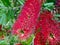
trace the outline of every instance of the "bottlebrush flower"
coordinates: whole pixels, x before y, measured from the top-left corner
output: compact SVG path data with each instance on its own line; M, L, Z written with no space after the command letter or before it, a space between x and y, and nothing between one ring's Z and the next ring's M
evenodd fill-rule
M41 45L40 40L41 42L40 37L41 39L40 35L40 32L36 33L35 37L36 36L34 40L34 45Z
M33 33L34 33L36 25L37 25L37 21L39 14L40 8L41 10L42 0L26 0L26 1L19 16L18 17L12 28L12 33L18 35L21 40L26 39Z
M51 29L52 37L51 36L49 37L48 38L50 42L51 45L60 45L60 28L58 23L53 22L53 24L51 24L51 28L52 30Z
M34 45L46 45L47 39L50 33L50 29L49 25L50 27L49 20L54 16L50 13L52 12L46 11L45 11L41 14L40 15L40 19L37 25L36 30L36 35L34 36L36 36L34 40ZM38 31L39 31L39 32L38 33Z
M34 40L34 42L35 44L34 45L60 45L60 29L58 23L56 21L52 19L53 18L53 15L51 14L51 12L48 11L43 12L43 14L40 15L40 19L36 29L37 28L36 31L38 31L39 28L39 25L40 25L40 28L42 28L40 29L40 32L38 32ZM39 37L38 39L37 37ZM39 24L39 23L41 23ZM37 35L38 35L38 36ZM38 40L39 39L39 40ZM40 43L39 43L40 42Z

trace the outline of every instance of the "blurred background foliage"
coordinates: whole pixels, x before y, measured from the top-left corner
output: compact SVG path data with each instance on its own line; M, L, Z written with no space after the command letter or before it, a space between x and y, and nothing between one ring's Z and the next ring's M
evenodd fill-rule
M19 14L24 2L24 0L0 0L0 24L1 24L3 28L6 28L10 29L11 27L18 15Z
M16 43L20 42L17 38L17 36L11 36L11 33L8 31L10 31L12 26L16 19L19 14L20 13L25 1L26 0L0 0L0 37L6 37L2 40L0 38L0 45L14 45L14 43ZM56 20L57 19L59 21L60 21L58 17L60 17L60 14L56 13L55 8L55 4L56 0L45 0L47 1L43 3L42 8L45 9L46 9L55 13L54 15ZM28 45L28 44L32 45L30 43L32 42L32 38L33 36L29 38L28 43L25 43L28 41L25 42L23 42L22 41L23 45ZM2 27L2 28L1 29L1 27ZM3 35L4 36L2 36L2 35Z

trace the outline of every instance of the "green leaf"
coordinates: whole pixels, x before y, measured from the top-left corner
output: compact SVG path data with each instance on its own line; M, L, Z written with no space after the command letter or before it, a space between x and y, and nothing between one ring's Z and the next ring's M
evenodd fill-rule
M7 41L5 40L0 40L0 45L8 45Z
M8 20L15 18L14 17L14 11L11 7L10 9L9 7L7 15L8 17L7 16Z
M32 33L31 37L26 40L21 42L22 44L23 45L31 45L32 42L34 38L34 35Z
M5 25L6 23L6 15L4 13L2 16L1 14L0 23L0 24Z
M18 1L22 6L24 4L24 0L18 0Z
M46 0L47 3L53 2L54 4L56 0Z
M44 6L53 6L55 4L52 2L48 3L45 3Z
M10 39L10 43L9 41L10 45L14 45L13 44L18 42L18 40L17 36L13 36L11 35Z
M60 14L55 14L54 16L56 17L60 17Z
M31 35L31 36L26 42L27 44L31 44L33 40L34 36L35 35Z
M43 4L43 8L51 11L51 10L55 9L53 8L55 7L53 2L49 3L45 3Z
M7 7L11 6L9 0L1 0L3 4Z

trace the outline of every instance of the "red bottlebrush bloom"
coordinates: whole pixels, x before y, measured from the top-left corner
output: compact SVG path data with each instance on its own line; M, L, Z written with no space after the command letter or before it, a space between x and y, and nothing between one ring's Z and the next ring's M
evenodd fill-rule
M22 41L22 39L26 39L33 33L34 33L36 25L37 25L37 21L39 14L40 9L42 4L42 0L27 0L24 5L21 12L13 26L12 31L13 34L17 34L20 38Z
M46 11L45 11L40 15L40 19L37 25L36 30L36 36L34 40L34 45L46 45L47 40L50 33L50 30L49 25L50 27L49 20L54 16L50 13L52 12ZM38 33L38 31L39 31L39 32Z
M41 39L40 35L40 32L36 33L35 37L36 36L34 40L34 45L41 45L40 40L41 42L40 37Z
M40 25L40 27L41 29L40 29L40 32L36 35L35 39L34 39L35 45L41 44L40 45L46 45L46 44L49 44L49 45L60 45L60 27L59 27L59 24L56 21L52 20L53 17L53 15L51 14L51 12L48 11L48 12L45 11L45 12L43 12L43 14L40 15L40 22L39 22L40 24L37 25L37 28L36 31L38 31L39 28L39 25ZM37 37L40 37L37 39ZM37 36L37 35L39 35ZM38 39L40 39L38 40ZM40 43L39 42L40 42Z
M60 28L58 23L53 22L53 24L51 24L51 28L52 38L51 36L48 38L51 45L60 45Z

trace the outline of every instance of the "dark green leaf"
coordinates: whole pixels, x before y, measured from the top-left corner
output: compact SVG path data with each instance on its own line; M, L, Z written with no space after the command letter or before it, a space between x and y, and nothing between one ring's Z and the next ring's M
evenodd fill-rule
M6 7L11 6L9 0L1 0Z

